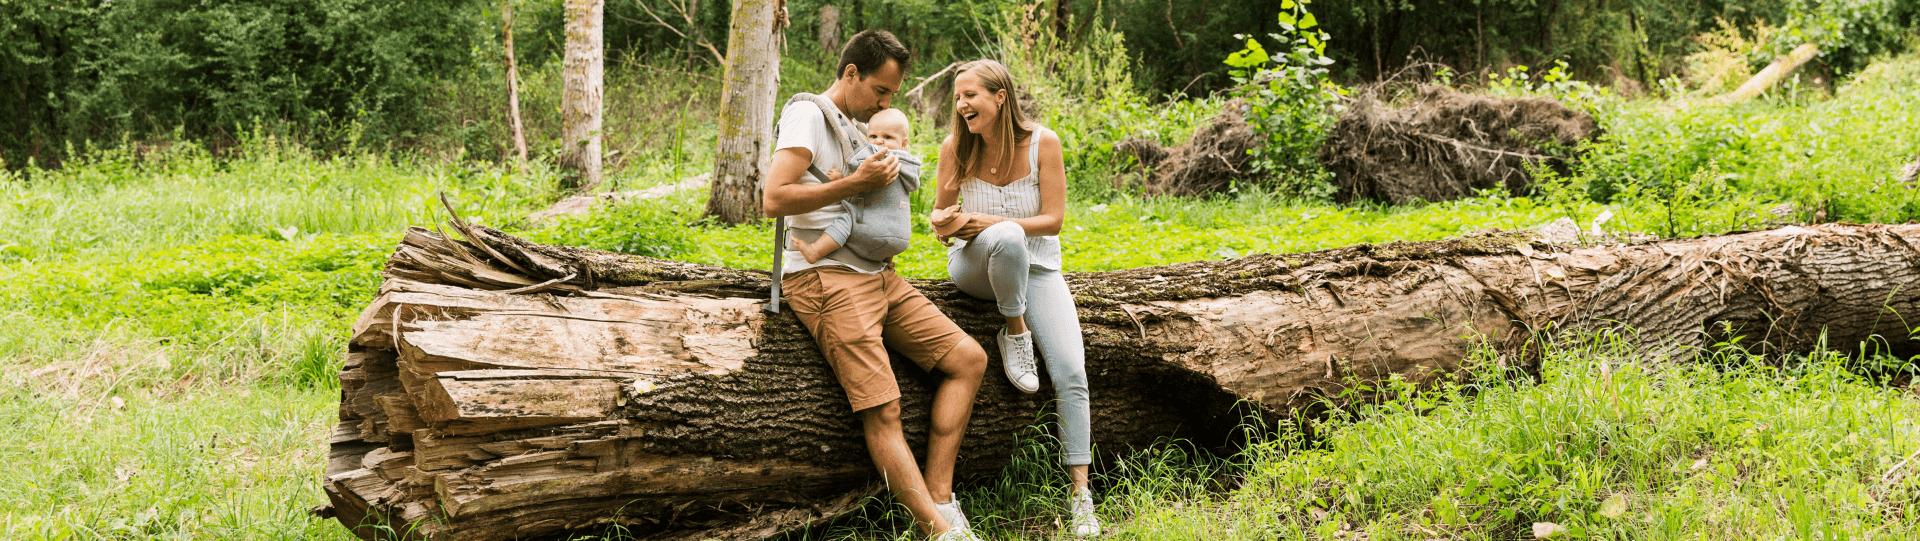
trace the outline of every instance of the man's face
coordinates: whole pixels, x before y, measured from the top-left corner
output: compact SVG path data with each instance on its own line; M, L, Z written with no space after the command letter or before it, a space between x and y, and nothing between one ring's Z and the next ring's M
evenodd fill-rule
M900 89L903 77L898 62L889 59L880 67L862 79L854 66L848 65L845 69L841 83L846 90L843 94L849 115L859 122L868 122L874 114L891 107L891 99Z

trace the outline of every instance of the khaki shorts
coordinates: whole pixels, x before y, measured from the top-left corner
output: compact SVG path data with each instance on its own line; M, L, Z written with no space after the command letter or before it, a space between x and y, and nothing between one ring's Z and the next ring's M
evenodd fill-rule
M810 331L847 394L854 412L899 399L900 393L886 349L895 350L920 367L929 371L967 336L922 294L889 269L870 275L839 267L817 267L786 275L781 285L790 308Z

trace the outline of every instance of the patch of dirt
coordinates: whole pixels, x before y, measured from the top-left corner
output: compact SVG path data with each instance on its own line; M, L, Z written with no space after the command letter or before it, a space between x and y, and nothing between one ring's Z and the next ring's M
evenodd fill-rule
M1401 204L1417 201L1437 202L1471 196L1480 190L1502 189L1513 195L1526 195L1532 182L1526 168L1528 164L1545 165L1563 174L1571 174L1570 152L1580 143L1598 137L1602 131L1591 116L1546 98L1504 99L1464 93L1426 85L1411 104L1395 110L1378 100L1376 91L1363 91L1334 126L1320 152L1320 161L1334 174L1340 203L1367 200Z
M1234 181L1253 178L1248 151L1260 143L1242 115L1243 103L1238 99L1227 103L1223 110L1195 133L1187 143L1171 148L1166 148L1151 140L1136 138L1124 140L1115 145L1115 152L1135 157L1140 166L1151 172L1139 181L1148 195L1204 195L1226 191Z

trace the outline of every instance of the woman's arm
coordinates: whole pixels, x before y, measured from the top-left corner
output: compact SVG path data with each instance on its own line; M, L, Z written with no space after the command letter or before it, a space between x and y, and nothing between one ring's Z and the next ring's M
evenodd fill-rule
M1013 221L1020 224L1028 237L1058 235L1064 223L1066 193L1062 145L1057 136L1050 130L1041 130L1033 136L1034 143L1039 145L1039 168L1037 181L1040 192L1041 206L1040 213L1030 217L1017 219L985 214L969 213L970 222L952 236L971 241L978 233L995 224L1005 221Z
M933 208L946 208L958 203L959 165L955 156L957 152L957 142L950 134L942 144L939 151L936 173L936 199Z

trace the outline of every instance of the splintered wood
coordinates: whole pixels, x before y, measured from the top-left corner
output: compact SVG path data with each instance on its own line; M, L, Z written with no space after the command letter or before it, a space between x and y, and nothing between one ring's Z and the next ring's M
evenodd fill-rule
M456 220L465 241L411 229L388 263L385 284L355 324L341 378L340 422L331 435L323 509L361 538L505 540L594 532L614 523L641 539L756 539L838 517L879 492L854 416L812 338L790 314L765 314L766 277L752 272L538 244ZM1825 225L1649 243L1572 248L1505 232L1432 242L1356 246L1306 254L1272 255L1069 276L1085 333L1096 446L1104 458L1169 437L1223 444L1249 412L1273 419L1364 394L1345 391L1397 378L1422 385L1488 363L1528 367L1544 330L1614 331L1648 362L1678 362L1734 335L1768 352L1806 351L1822 343L1840 350L1865 341L1898 353L1915 346L1902 318L1920 304L1920 225ZM1006 464L1053 395L1019 393L1001 378L987 377L978 397L959 467L979 472ZM912 282L975 339L987 344L1002 322L992 304L958 292L945 280ZM909 443L923 449L931 379L911 364L894 359Z

